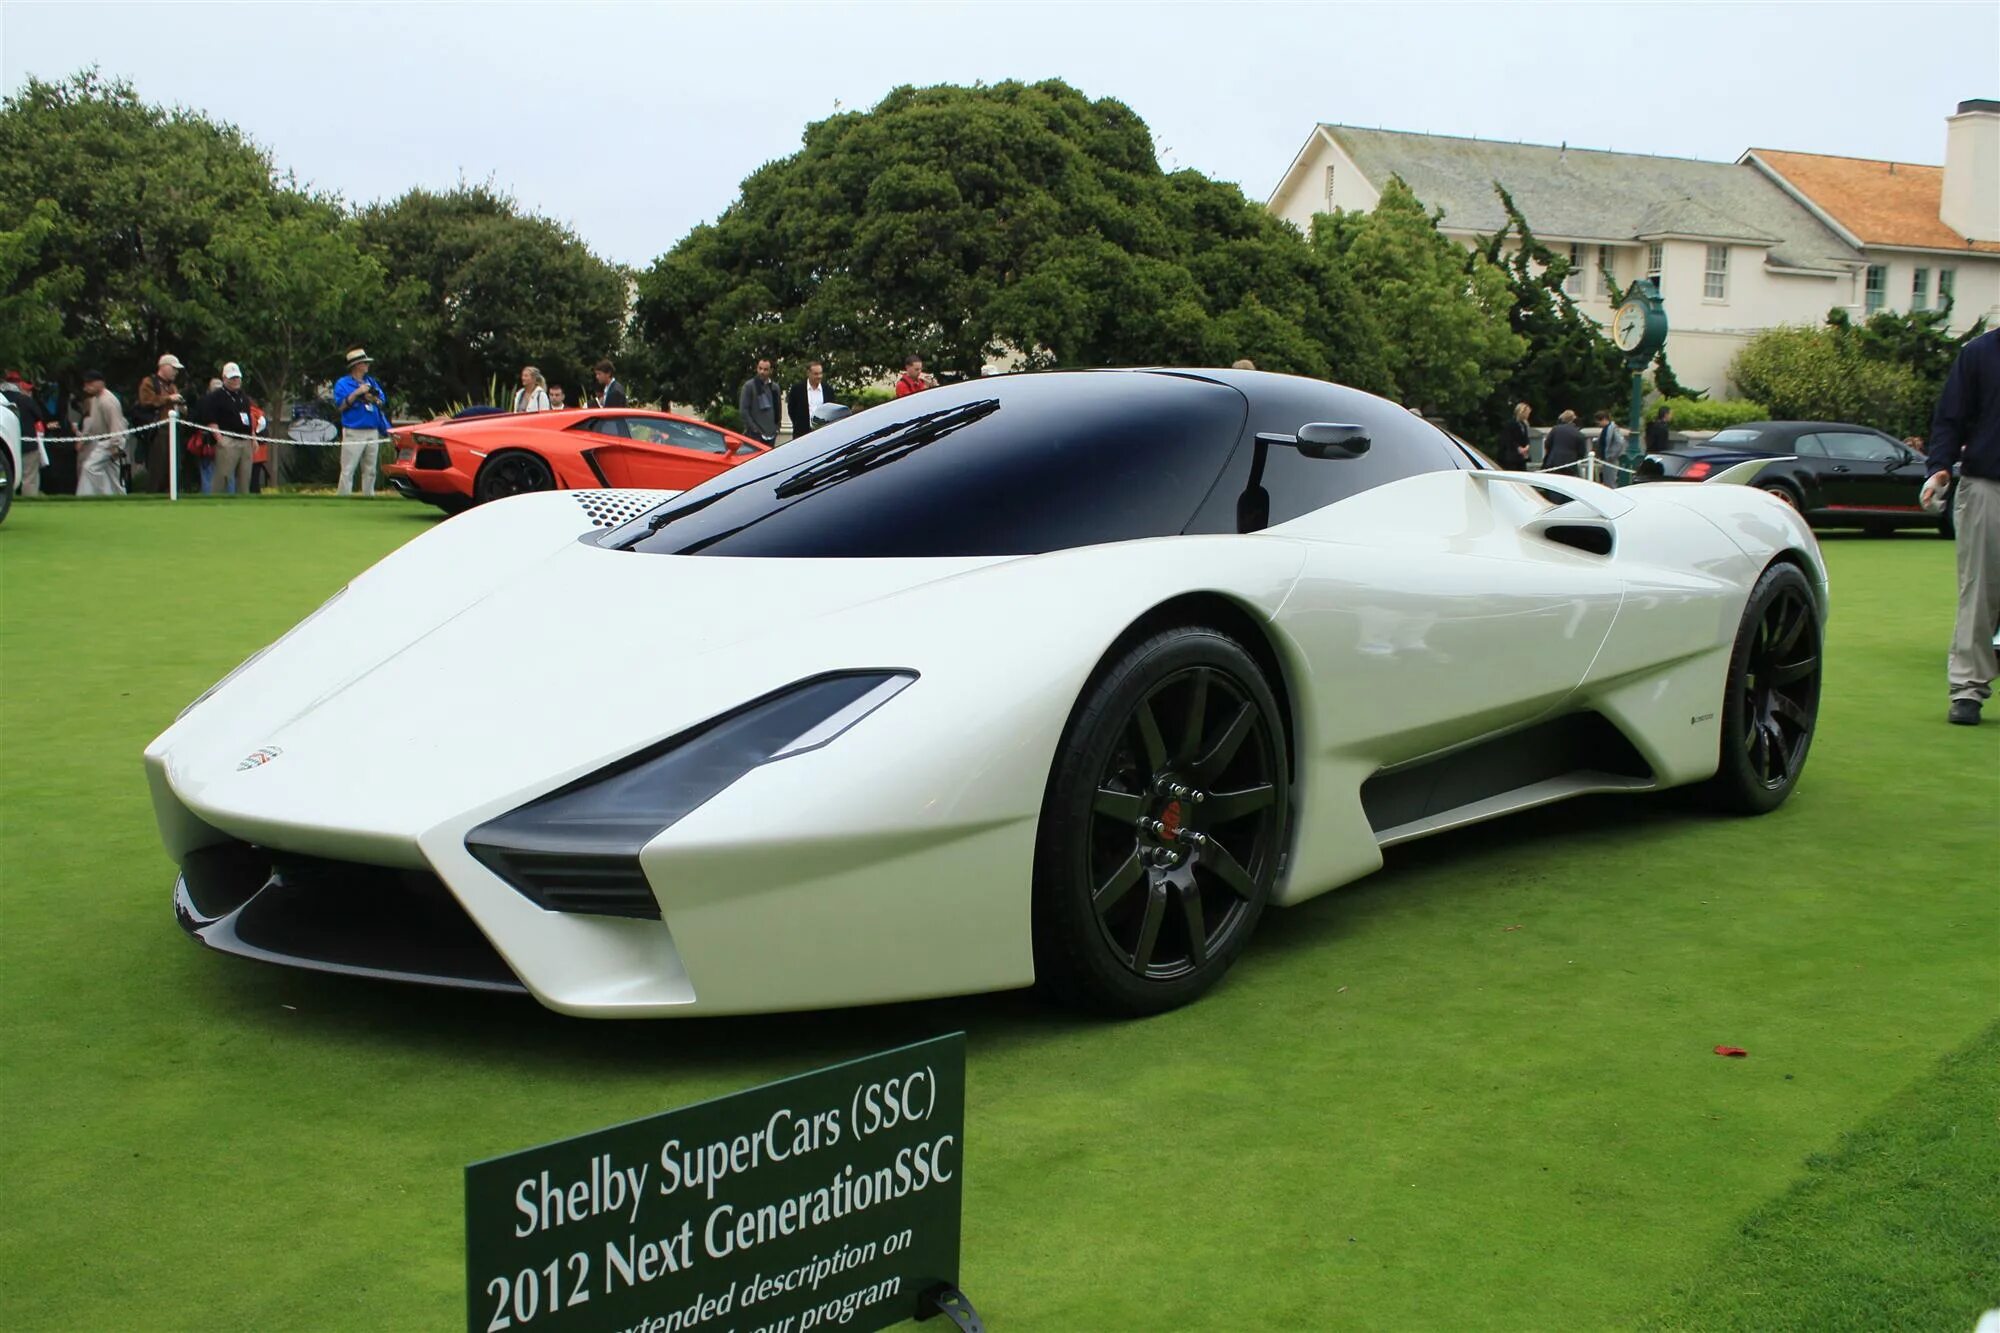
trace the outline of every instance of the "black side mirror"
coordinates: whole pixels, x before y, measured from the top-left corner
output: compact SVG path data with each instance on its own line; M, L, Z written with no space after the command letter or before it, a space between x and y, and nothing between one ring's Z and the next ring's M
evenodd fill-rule
M1296 437L1296 447L1304 457L1319 459L1339 459L1359 457L1368 451L1371 441L1366 428L1359 425L1321 422L1301 425Z
M849 414L851 409L846 405L833 402L823 402L811 411L811 424L816 427L832 423Z

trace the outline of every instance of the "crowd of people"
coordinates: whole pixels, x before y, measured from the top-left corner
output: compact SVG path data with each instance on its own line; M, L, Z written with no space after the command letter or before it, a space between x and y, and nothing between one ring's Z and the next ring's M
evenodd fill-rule
M1495 460L1501 468L1513 471L1531 470L1594 474L1610 485L1626 484L1645 454L1667 448L1672 430L1672 408L1660 406L1637 437L1618 427L1612 411L1601 409L1595 413L1592 429L1586 433L1578 424L1578 413L1568 408L1559 413L1556 424L1540 437L1534 431L1532 405L1521 401L1501 430L1501 442Z
M22 429L20 495L42 495L44 464L51 458L49 444L74 445L75 492L82 496L123 495L133 486L163 494L176 484L170 458L177 443L194 467L179 476L179 489L207 494L242 495L262 488L270 474L269 417L245 390L242 366L228 361L197 398L182 388L187 367L175 354L166 353L126 399L110 388L103 371L85 370L79 395L64 413L52 398L37 398L36 386L17 370L0 377L0 394L14 411ZM392 430L387 391L372 373L373 359L363 347L348 351L345 372L333 383L332 404L339 448L338 494L374 495L380 446ZM515 411L561 410L569 406L563 386L549 383L538 367L526 366L512 404ZM611 361L601 359L592 372L597 387L579 406L622 407L628 400ZM177 429L167 430L170 414Z

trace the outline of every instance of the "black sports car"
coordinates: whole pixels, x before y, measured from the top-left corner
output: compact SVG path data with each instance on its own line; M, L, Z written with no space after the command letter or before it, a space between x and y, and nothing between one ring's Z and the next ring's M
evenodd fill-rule
M1950 536L1949 504L1943 516L1923 511L1918 498L1927 474L1922 454L1877 429L1848 423L1805 421L1765 421L1725 429L1704 442L1682 444L1645 456L1637 470L1636 481L1701 481L1739 463L1760 458L1778 458L1752 483L1802 512L1813 527L1855 527L1884 531L1899 527L1935 527Z

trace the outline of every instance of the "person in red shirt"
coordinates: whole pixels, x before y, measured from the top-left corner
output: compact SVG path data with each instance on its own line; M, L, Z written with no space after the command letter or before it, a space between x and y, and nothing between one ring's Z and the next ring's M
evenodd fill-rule
M924 375L922 357L913 354L906 357L903 373L894 383L895 396L899 398L933 387L933 383Z

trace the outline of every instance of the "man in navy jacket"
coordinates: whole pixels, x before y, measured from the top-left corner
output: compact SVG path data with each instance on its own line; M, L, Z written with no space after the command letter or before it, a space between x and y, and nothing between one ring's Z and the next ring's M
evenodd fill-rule
M1994 637L2000 625L2000 329L1970 340L1961 351L1947 379L1932 421L1923 499L1928 508L1948 493L1954 463L1961 471L1954 511L1958 581L1956 622L1948 662L1949 722L1976 726L1997 673Z

